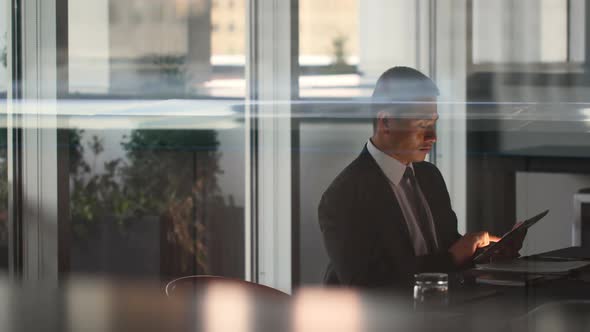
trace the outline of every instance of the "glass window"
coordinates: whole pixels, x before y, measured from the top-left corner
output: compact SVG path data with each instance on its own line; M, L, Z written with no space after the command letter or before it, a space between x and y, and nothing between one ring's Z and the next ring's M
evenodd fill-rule
M362 66L360 62L360 29L359 4L363 1L351 0L336 1L336 0L321 1L301 0L299 4L299 36L300 49L299 58L299 81L300 89L299 94L300 98L329 97L349 98L367 95L368 91L360 86Z
M299 52L299 97L305 101L299 110L303 115L293 121L294 130L299 130L299 140L294 143L300 152L294 180L299 181L299 205L293 208L299 209L300 217L298 221L299 235L294 276L302 284L321 283L328 261L318 224L317 213L320 199L324 191L337 174L358 155L372 132L372 123L366 114L366 102L371 95L375 82L383 71L397 65L416 67L419 39L416 32L416 1L408 0L387 1L383 0L334 0L324 1L300 0Z
M297 224L294 278L301 284L321 283L328 261L318 224L317 211L321 195L338 173L357 157L372 133L370 115L362 102L368 102L378 77L387 69L398 65L417 68L435 80L440 90L438 109L437 143L429 158L443 173L462 232L486 230L500 235L511 228L515 222L548 208L552 211L543 225L529 232L522 254L531 254L580 244L578 239L572 238L573 195L590 186L590 172L586 169L588 161L589 124L588 69L586 65L587 2L575 0L436 1L431 3L405 0L325 1L299 0L299 82L300 112L293 125L298 134L293 144L298 154L295 167Z
M193 274L211 274L243 278L247 262L244 247L248 241L259 250L248 260L274 263L292 249L294 286L320 283L329 260L318 225L318 206L323 193L338 173L357 157L372 133L372 119L367 106L379 75L393 66L411 66L430 76L439 86L437 144L428 157L444 176L461 232L486 230L499 235L510 229L516 221L548 207L553 211L544 225L529 234L523 255L579 244L579 240L571 236L572 196L590 186L589 158L590 108L586 45L586 3L582 0L415 1L411 0L298 0L298 15L290 15L290 7L260 5L247 14L246 0L127 0L94 0L90 2L68 1L67 18L58 17L58 44L68 46L58 53L62 81L59 85L59 150L60 184L67 184L67 195L60 197L60 208L66 206L69 218L61 219L60 249L67 248L67 272L168 279ZM257 132L247 137L244 114L246 91L246 40L254 40L253 59L269 60L268 65L255 63L251 77L263 77L271 88L254 90L273 114L291 111L294 116L253 122ZM254 237L245 239L245 209L250 208L264 220L277 219L276 208L293 215L293 248L282 237L281 219L253 227ZM260 164L291 172L292 197L285 195L282 172L264 184L267 168L253 169L252 193L262 193L249 208L246 204L246 170ZM297 17L298 45L276 38L293 30L280 29L270 37L267 24L290 24L276 18ZM297 56L295 102L284 104L292 91L274 83L290 80L291 56ZM274 195L293 201L292 212L281 205L265 207L257 204ZM273 266L259 269L261 280L285 276ZM252 164L246 165L244 138L252 136ZM0 172L6 173L6 143L0 145ZM293 151L291 168L274 161ZM0 81L0 96L6 99L6 81ZM246 15L253 15L252 30L246 26ZM0 36L0 51L9 38ZM2 77L6 78L6 64L1 62ZM276 136L276 128L288 128Z
M574 0L570 1L475 1L473 11L473 63L466 78L467 106L467 207L468 229L489 229L497 233L504 232L513 220L520 220L542 209L551 208L551 214L539 226L529 232L521 254L533 254L578 245L580 240L573 235L573 200L576 193L590 186L590 174L585 171L578 172L576 167L587 162L588 122L587 68L585 66L586 2ZM493 183L494 190L484 194L481 189L489 187Z
M210 28L217 17L231 14L237 17L245 16L245 1L236 1L234 7L212 6L205 0L191 1L95 0L90 2L68 1L68 88L61 94L60 113L66 125L61 130L66 141L69 179L70 238L60 241L69 244L69 272L166 279L195 274L211 274L241 278L244 274L244 178L245 174L243 100L245 95L243 19L233 32Z
M523 64L542 63L563 63L568 61L568 36L569 0L550 0L541 1L535 0L515 1L511 0L489 1L475 0L473 4L473 60L474 64L487 63L519 63Z

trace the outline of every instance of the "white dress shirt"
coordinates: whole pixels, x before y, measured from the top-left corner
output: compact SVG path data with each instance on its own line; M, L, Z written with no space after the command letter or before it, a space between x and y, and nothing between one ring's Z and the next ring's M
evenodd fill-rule
M406 222L413 245L416 257L426 255L429 253L425 238L419 226L417 217L412 206L400 184L407 166L394 158L386 154L377 148L370 139L367 143L367 148L369 152L388 179L396 200L399 204ZM419 185L416 187L418 196L426 210L427 221L434 231L435 237L433 247L438 249L438 244L436 240L436 230L434 226L432 214L429 206ZM408 165L414 170L412 163Z

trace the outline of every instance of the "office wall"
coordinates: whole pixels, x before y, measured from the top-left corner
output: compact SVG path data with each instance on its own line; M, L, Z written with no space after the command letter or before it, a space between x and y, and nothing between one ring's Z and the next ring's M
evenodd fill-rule
M365 123L342 123L338 124L326 123L306 123L301 125L300 168L300 211L301 215L300 222L300 280L302 285L321 283L328 261L318 223L317 210L322 194L336 176L352 161L358 156L372 132L371 124Z
M557 173L542 173L518 172L516 176L517 204L517 220L523 220L536 214L546 209L550 209L550 213L542 220L528 231L521 255L529 255L572 246L573 210L573 195L581 189L590 187L590 175L567 174Z
M363 79L368 82L374 82L382 72L393 66L416 66L416 51L417 47L416 32L416 1L410 0L364 0L359 2L359 44L360 48L359 59L359 71L364 74Z

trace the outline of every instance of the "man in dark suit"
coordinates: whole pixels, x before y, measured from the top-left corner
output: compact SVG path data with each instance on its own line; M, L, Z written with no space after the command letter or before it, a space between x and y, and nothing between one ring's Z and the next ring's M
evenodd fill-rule
M457 231L457 218L452 209L449 195L443 177L435 165L424 161L437 139L435 127L438 118L436 100L439 93L434 82L418 71L405 67L396 67L388 70L379 78L373 94L371 107L374 119L374 132L359 156L338 175L323 195L319 208L319 221L330 262L325 278L326 284L366 287L386 287L412 284L414 274L425 272L451 272L469 264L476 250L498 239L485 232L474 233L461 236Z

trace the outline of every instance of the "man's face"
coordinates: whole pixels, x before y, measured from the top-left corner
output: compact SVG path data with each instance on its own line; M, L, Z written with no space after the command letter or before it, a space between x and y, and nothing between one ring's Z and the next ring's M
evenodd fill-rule
M413 108L412 111L407 113L412 115L388 119L389 134L387 135L391 151L397 159L405 163L418 162L424 161L431 150L437 138L436 133L436 122L438 118L437 108L435 99L431 99L421 103L409 106Z

